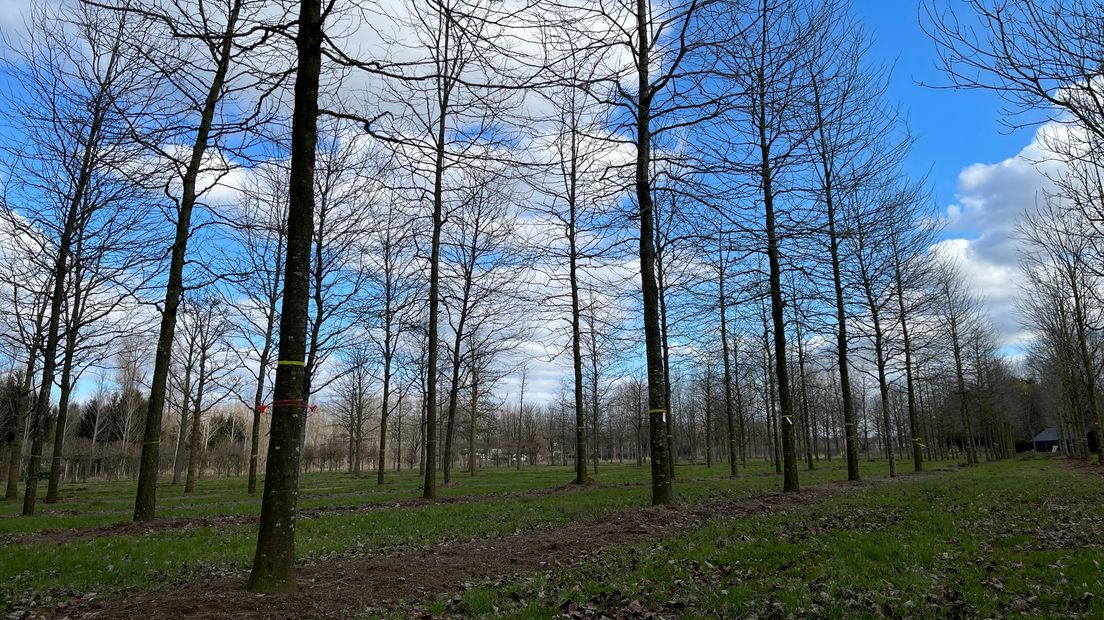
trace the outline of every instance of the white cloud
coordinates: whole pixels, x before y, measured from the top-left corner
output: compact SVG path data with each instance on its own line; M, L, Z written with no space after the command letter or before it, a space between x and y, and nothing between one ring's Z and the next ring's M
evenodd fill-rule
M1016 155L996 163L977 163L964 168L959 174L956 202L946 207L944 211L947 223L946 238L936 244L935 251L959 258L964 275L974 291L983 297L1002 346L1016 347L1025 343L1030 337L1020 324L1014 301L1020 293L1020 273L1015 230L1024 213L1034 211L1044 198L1045 191L1051 187L1050 178L1063 167L1046 148L1047 139L1067 129L1057 124L1047 124L1037 130L1031 142Z

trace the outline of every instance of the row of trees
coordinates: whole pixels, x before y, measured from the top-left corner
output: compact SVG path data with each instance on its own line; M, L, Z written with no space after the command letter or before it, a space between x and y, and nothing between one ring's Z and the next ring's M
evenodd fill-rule
M6 342L17 398L10 410L10 496L27 455L24 514L33 514L48 430L54 428L47 502L56 498L76 381L89 369L116 369L120 398L142 408L134 519L152 520L167 441L174 443L173 478L196 479L212 409L237 399L249 410L249 492L265 469L260 531L251 590L293 590L296 497L311 416L331 409L327 451L339 440L349 447L345 465L359 472L366 433L374 430L378 482L388 459L413 439L429 499L466 451L474 474L480 448L535 462L546 441L548 460L573 456L576 483L613 455L651 464L653 503L671 502L676 459L723 457L734 477L747 457L768 456L783 474L785 491L798 491L800 466L842 451L851 481L860 479L859 453L879 451L894 475L903 454L920 470L923 460L959 450L968 462L1005 456L1042 413L1006 405L1026 389L1004 364L982 308L948 254L932 249L939 224L922 181L902 171L912 139L886 92L887 70L868 57L870 38L845 2L725 0L542 2L519 5L478 0L419 0L385 8L374 3L143 1L36 7L6 69L13 77L11 126L4 141L3 248ZM953 77L996 75L995 87L1065 107L1084 134L1094 135L1096 76L1056 94L1028 75L992 57L1027 52L1001 43L1003 19L1058 19L1059 13L991 11L974 1L987 35L979 39L933 8L927 18ZM539 417L526 399L526 358L562 358L572 363L566 406L547 405ZM1093 15L1076 13L1045 33L1092 38ZM1095 408L1096 389L1082 368L1078 398ZM493 404L507 392L517 396L510 432L510 408ZM1069 358L1086 367L1087 335ZM179 417L164 429L166 408Z
M399 388L388 424L381 425L381 387L366 374L367 365L353 365L339 378L331 395L313 410L304 445L304 469L342 469L357 475L372 468L379 479L385 470L424 468L424 432L419 395ZM467 387L461 395L457 432L468 440L453 454L452 463L470 470L489 465L566 464L575 460L574 421L566 382L555 402L538 405L506 402L490 382ZM126 478L136 473L144 398L138 390L111 393L104 390L71 407L61 468L63 479ZM172 471L172 484L184 484L188 493L200 475L239 475L248 469L249 409L225 402L202 405L196 417L193 397L182 401L176 391L168 399L179 413L164 435L173 451L162 455L161 469ZM647 462L644 382L609 369L629 362L604 351L603 356L597 381L589 368L584 379L596 391L586 393L588 465L593 474L602 462ZM677 460L710 464L728 462L723 369L717 350L676 365L672 377L672 400L681 415L675 418L673 444ZM737 465L758 457L780 464L774 441L778 416L770 408L771 375L763 340L748 342L733 333L733 348L748 351L730 363L739 370L732 378ZM1000 410L1022 440L1042 425L1059 419L1058 410L1040 402L1023 409L1022 394L1036 398L1035 386L1017 381L982 333L972 333L964 346L972 351L967 358L968 405L981 416ZM800 395L802 433L798 434L798 452L812 468L817 460L842 457L845 443L836 376L832 369L832 350L806 351L804 372L793 362L794 393ZM953 368L926 365L917 371L922 451L926 460L949 457L951 447L965 455ZM885 429L874 372L858 376L856 411L860 452L868 457L910 453L913 445L907 413L907 391L897 383L890 388L889 432ZM19 391L16 375L7 375L5 411L14 411ZM0 422L6 436L12 420L6 415ZM919 355L936 359L942 355L932 349ZM261 436L267 433L267 416L262 416ZM192 373L184 367L176 378L182 379ZM46 426L56 423L55 411Z

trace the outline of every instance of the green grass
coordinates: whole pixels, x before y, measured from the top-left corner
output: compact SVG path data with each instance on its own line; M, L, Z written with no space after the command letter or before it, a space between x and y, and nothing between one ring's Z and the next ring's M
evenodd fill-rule
M997 463L831 497L774 514L726 520L652 544L602 554L601 558L560 573L543 573L508 584L485 584L463 593L463 605L448 608L475 616L488 615L545 619L574 608L616 616L635 606L682 617L820 617L833 618L896 617L1104 617L1104 549L1101 477L1046 460L1025 460ZM444 598L429 609L439 614L446 609Z
M369 551L507 534L526 528L548 527L649 503L648 469L627 465L604 466L595 479L601 485L567 493L525 495L514 492L556 488L572 479L568 467L536 467L521 470L488 468L473 478L459 472L453 485L439 488L439 496L492 496L484 501L426 506L409 506L362 513L332 514L299 522L296 548L301 555L314 557L360 550ZM103 536L57 544L28 541L5 544L0 555L0 606L44 592L65 596L70 593L103 592L129 587L149 588L194 577L198 573L245 569L254 552L256 529L252 524L218 528L204 527L139 535ZM17 503L0 504L0 534L85 527L129 521L134 483L112 482L63 486L60 503L42 507L37 517L19 518ZM356 479L344 474L305 474L300 507L357 506L419 497L417 472L389 475L389 484L378 488L372 475ZM198 492L185 496L179 487L160 486L159 516L256 515L260 499L246 495L244 479L201 480ZM682 502L691 502L777 489L782 482L765 463L758 462L739 480L727 479L725 467L680 466L676 492ZM804 485L844 477L838 461L802 475Z

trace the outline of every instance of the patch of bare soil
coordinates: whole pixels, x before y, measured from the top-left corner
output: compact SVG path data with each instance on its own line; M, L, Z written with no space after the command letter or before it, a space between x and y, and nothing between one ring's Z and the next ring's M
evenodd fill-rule
M361 555L301 562L298 575L300 591L293 595L255 595L244 592L246 574L206 578L178 587L130 593L124 597L98 601L78 600L62 609L50 610L45 617L90 618L351 618L363 613L370 605L374 610L409 609L412 602L429 601L471 582L529 574L548 568L553 559L578 557L579 553L658 540L718 518L736 518L773 512L819 501L829 496L886 484L885 479L857 483L837 482L810 487L798 494L770 492L739 499L724 499L696 505L634 508L561 527L534 530L499 538L450 543L379 555Z
M1081 472L1094 474L1100 476L1104 476L1104 469L1095 456L1090 455L1090 459L1086 461L1082 461L1072 457L1052 456L1039 458L1044 459L1050 459L1059 461L1069 467Z
M217 516L160 518L148 523L125 522L78 528L0 535L0 546L15 543L43 543L58 544L107 536L155 534L170 531L182 531L205 527L225 528L256 523L258 517L254 515L223 515ZM552 488L482 495L463 495L432 499L412 498L356 505L301 509L298 513L298 519L310 519L322 516L358 514L363 514L398 508L412 508L441 505L490 502L519 497L552 495L582 490L580 486L570 484Z

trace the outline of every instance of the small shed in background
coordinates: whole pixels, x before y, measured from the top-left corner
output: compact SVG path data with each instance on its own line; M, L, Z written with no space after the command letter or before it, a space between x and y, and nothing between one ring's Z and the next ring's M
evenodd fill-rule
M1059 440L1057 429L1053 427L1049 427L1044 429L1032 439L1034 452L1043 452L1050 453L1058 450Z

